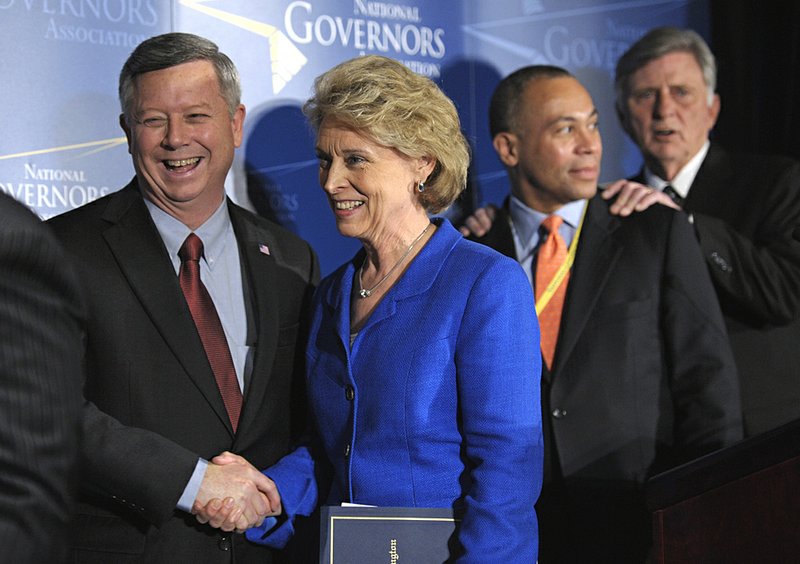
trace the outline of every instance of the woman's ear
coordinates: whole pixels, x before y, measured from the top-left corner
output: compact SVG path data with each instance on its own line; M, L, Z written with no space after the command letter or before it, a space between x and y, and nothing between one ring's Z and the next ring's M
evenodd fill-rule
M436 159L432 157L428 156L423 156L418 159L418 163L417 168L418 176L423 183L428 181L428 179L433 172L436 165Z

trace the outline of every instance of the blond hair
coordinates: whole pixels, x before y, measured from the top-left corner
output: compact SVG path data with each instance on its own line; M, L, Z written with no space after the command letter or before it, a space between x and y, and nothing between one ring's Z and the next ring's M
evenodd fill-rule
M436 165L431 175L425 180L425 190L418 194L422 205L429 213L439 213L453 203L465 187L470 155L468 143L461 132L459 118L454 104L433 81L414 72L395 60L375 55L353 58L338 65L318 77L314 84L314 95L304 104L303 111L316 131L328 116L368 136L381 145L395 149L412 158L429 157L435 160Z

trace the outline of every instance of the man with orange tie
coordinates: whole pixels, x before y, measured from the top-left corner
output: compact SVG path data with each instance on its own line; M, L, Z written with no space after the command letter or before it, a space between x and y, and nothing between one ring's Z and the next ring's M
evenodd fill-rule
M477 240L517 259L528 272L534 288L542 336L542 407L545 437L545 485L536 510L540 517L540 562L644 562L650 544L650 520L645 508L641 485L652 474L742 438L737 376L721 313L695 238L685 215L660 205L626 218L610 215L607 202L596 193L603 144L598 129L598 113L587 90L563 68L531 65L515 72L499 83L490 105L490 127L494 146L509 175L511 192L489 232Z

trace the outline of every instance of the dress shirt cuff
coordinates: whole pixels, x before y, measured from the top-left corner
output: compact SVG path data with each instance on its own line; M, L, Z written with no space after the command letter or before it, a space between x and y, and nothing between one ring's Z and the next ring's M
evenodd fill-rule
M177 504L177 508L191 514L192 507L199 491L201 485L209 462L199 457L196 466Z

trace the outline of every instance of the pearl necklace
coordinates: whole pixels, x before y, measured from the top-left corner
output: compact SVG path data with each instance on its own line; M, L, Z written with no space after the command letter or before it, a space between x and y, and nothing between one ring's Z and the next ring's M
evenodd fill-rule
M363 299L369 298L376 289L384 282L388 279L391 274L395 271L411 252L415 246L422 238L426 234L432 223L428 223L424 230L414 239L408 248L393 267L388 271L386 275L377 282L372 288L368 289L363 287L362 276L364 265L367 259L366 256L358 272L359 292L359 297Z

